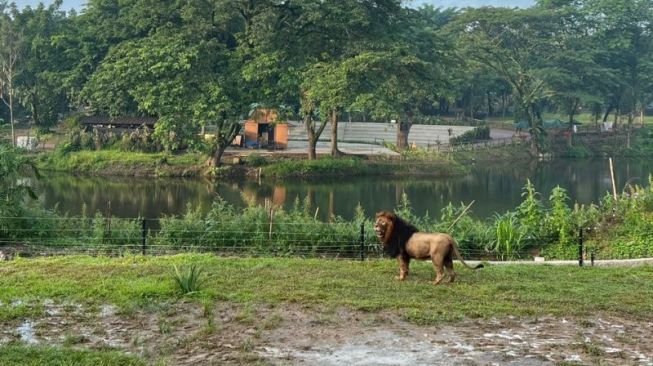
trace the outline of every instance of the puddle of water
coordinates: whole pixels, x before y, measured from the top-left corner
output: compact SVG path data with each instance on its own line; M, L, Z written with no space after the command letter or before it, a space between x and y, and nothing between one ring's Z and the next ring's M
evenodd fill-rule
M33 326L33 323L29 321L25 321L16 328L16 332L20 335L21 341L28 344L34 344L38 343L35 337Z
M111 316L115 314L117 309L115 306L111 305L105 305L107 304L100 306L100 316L103 317L107 317Z

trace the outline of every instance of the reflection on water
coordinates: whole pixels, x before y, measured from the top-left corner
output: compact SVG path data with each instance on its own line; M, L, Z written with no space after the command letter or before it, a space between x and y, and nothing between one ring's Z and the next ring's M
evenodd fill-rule
M209 208L214 199L219 197L236 206L243 207L249 202L263 203L267 200L277 205L292 206L296 200L309 200L314 208L319 206L319 216L324 219L331 213L350 219L354 214L355 207L360 203L369 217L378 210L395 208L400 199L402 192L406 192L416 213L437 216L440 210L450 202L457 205L475 200L472 215L483 218L514 208L520 203L522 190L527 178L532 181L545 200L557 184L566 189L573 201L584 203L597 202L611 187L608 163L605 159L591 160L561 160L516 164L474 167L472 173L463 177L441 179L427 178L398 178L368 177L346 180L311 182L258 183L253 181L214 182L198 179L169 179L81 177L69 175L51 175L42 177L38 191L44 205L49 208L57 206L59 211L75 215L80 214L85 203L88 214L97 211L123 217L159 217L163 215L177 215L185 212L188 205ZM647 185L647 176L653 172L653 160L615 160L617 186L620 191L627 183Z

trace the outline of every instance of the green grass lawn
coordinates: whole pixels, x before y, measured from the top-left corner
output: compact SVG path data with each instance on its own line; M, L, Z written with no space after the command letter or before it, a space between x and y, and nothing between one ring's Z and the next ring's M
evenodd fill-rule
M120 313L128 317L138 311L149 313L160 319L165 318L171 304L194 302L209 308L217 302L229 303L244 309L275 308L282 312L286 305L294 304L317 314L331 313L340 308L370 313L389 312L417 324L431 325L473 318L499 318L510 316L533 318L550 315L571 318L610 316L633 319L650 319L653 313L653 266L614 268L559 266L491 266L475 272L457 266L458 282L452 285L432 286L433 270L427 262L413 262L408 280L400 283L394 280L397 268L395 260L375 260L363 262L340 260L261 258L221 258L210 255L187 254L164 257L135 256L116 258L77 256L14 260L0 263L0 325L15 326L23 321L45 318L46 303L77 305L93 313L103 304L116 305ZM65 344L59 346L27 345L17 341L0 346L0 365L143 365L145 360L114 349L81 349ZM183 296L173 279L173 265L177 265L183 274L192 263L203 268L204 280L199 292Z
M192 263L201 265L207 277L201 291L192 296L199 301L221 300L240 304L271 305L296 302L310 307L345 308L367 311L387 310L399 313L406 319L418 323L431 323L481 317L558 315L563 316L582 316L599 313L646 318L653 314L653 266L630 268L599 268L564 266L492 266L475 272L458 268L459 280L453 285L434 286L429 283L433 278L432 267L426 262L413 262L409 279L404 283L393 280L397 270L394 260L376 260L364 262L310 259L235 259L189 254L166 257L135 257L113 258L67 257L32 259L20 259L0 264L0 302L10 304L20 300L20 306L0 306L0 320L25 319L39 315L45 299L90 305L113 304L126 311L150 306L159 302L176 301L180 296L172 277L173 265L184 267Z

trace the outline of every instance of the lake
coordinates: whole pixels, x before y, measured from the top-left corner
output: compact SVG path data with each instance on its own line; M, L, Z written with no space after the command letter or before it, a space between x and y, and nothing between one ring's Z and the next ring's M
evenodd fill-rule
M547 199L552 189L558 185L566 189L572 201L586 204L596 202L611 189L608 159L558 159L551 161L473 166L470 175L452 178L397 178L367 177L309 182L296 181L274 182L244 180L240 181L216 182L200 179L162 178L85 177L57 174L44 174L37 186L39 198L46 208L57 207L60 212L78 216L85 204L87 213L101 212L121 217L138 217L155 218L165 215L179 215L186 211L187 205L208 208L217 196L240 208L251 202L263 203L268 202L289 207L298 199L303 202L308 196L314 207L319 207L318 216L323 219L332 213L347 219L353 218L355 207L360 203L369 217L379 210L395 208L404 191L418 216L427 213L434 217L450 202L457 205L475 200L471 215L478 218L487 218L498 212L514 209L521 201L521 194L527 178L531 180L543 199ZM648 185L648 177L653 171L653 159L615 159L614 164L618 192L628 184Z

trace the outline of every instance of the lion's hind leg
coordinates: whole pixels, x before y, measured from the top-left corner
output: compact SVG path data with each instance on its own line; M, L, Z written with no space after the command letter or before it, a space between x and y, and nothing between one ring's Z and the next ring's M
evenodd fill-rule
M444 270L443 266L444 258L439 254L432 256L432 262L436 273L436 277L433 283L436 285L440 284L444 276Z
M452 260L448 261L445 261L444 265L447 270L449 277L449 283L453 283L456 277L456 274L454 270L454 265Z
M455 279L456 275L454 269L453 256L453 252L452 248L449 248L449 249L443 260L444 264L449 276L449 283L453 283Z

